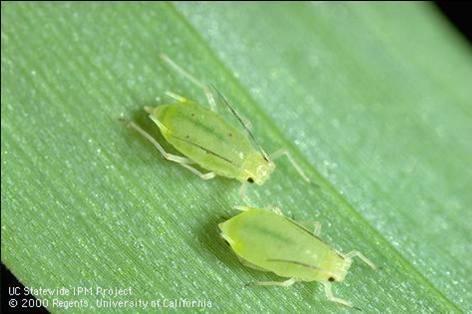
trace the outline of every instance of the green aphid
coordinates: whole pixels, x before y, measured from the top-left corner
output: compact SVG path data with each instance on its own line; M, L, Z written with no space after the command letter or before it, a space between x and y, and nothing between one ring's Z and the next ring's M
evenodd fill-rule
M256 142L246 121L236 112L227 99L212 86L205 85L196 79L180 67L166 55L161 55L161 59L184 77L203 89L207 97L210 108L204 106L171 92L165 93L175 101L173 103L161 105L154 108L145 107L150 119L158 126L165 140L177 149L183 156L168 153L153 137L133 122L129 122L128 126L136 130L154 145L164 158L179 164L205 180L220 176L236 179L243 183L240 192L244 197L245 182L261 185L269 178L275 167L274 160L280 156L285 155L303 178L309 182L309 180L300 168L294 161L288 151L280 150L269 156ZM231 112L243 128L237 128L227 122L216 110L217 105L223 106ZM203 173L195 168L195 164L209 172Z
M252 283L256 285L272 285L288 287L298 281L318 281L324 285L326 297L331 301L351 307L351 302L333 296L330 283L343 281L351 265L353 257L358 257L374 269L376 268L374 264L357 250L343 255L318 238L321 225L317 224L314 233L303 226L279 213L262 209L243 207L238 208L244 211L219 225L222 237L227 241L242 263L246 266L260 270L273 272L278 275L289 279L281 282L273 281Z

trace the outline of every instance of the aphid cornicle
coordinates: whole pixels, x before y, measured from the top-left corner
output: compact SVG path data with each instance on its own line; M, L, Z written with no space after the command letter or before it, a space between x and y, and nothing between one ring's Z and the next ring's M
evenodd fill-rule
M258 285L274 285L287 287L298 281L318 281L324 285L326 295L329 300L348 306L352 306L350 302L333 296L330 283L343 281L351 265L352 257L358 257L370 266L375 269L375 265L368 259L356 250L345 254L336 251L318 237L319 227L313 232L289 218L269 210L246 207L239 207L243 212L220 224L221 235L226 240L238 257L243 265L260 270L273 272L278 275L289 279L281 282L273 281L252 283Z
M161 57L163 61L174 69L184 77L203 89L208 100L210 109L171 92L165 93L176 102L151 108L147 107L145 109L149 114L149 118L158 126L165 140L177 149L183 156L167 153L161 145L149 134L133 122L129 122L128 126L134 129L150 141L167 160L174 161L205 180L212 179L217 175L237 179L243 183L240 191L243 196L246 182L261 185L268 179L275 168L274 160L280 156L285 155L303 178L307 181L310 181L286 150L279 150L270 156L257 144L244 119L236 112L227 99L212 86L203 84L180 67L167 56L162 54ZM223 106L231 112L243 128L237 128L223 119L216 111L217 105ZM209 171L205 173L201 172L193 166L197 165Z

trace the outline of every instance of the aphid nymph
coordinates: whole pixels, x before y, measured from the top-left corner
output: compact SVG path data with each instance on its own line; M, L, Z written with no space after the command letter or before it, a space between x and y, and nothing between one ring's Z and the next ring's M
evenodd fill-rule
M220 224L221 235L230 246L244 265L260 270L273 272L278 275L289 279L281 282L273 281L253 283L257 285L272 285L288 287L298 281L318 281L324 285L326 297L331 301L351 307L351 302L335 297L332 292L331 286L332 282L339 282L343 281L351 265L353 257L358 257L374 269L376 268L372 262L359 252L355 251L345 254L336 251L318 237L319 233L319 226L312 232L296 222L282 215L269 210L246 207L239 207L243 212Z
M205 180L212 179L217 175L236 179L243 183L240 191L243 196L245 183L254 183L261 185L269 178L275 168L274 160L282 155L286 156L301 176L307 181L309 180L298 165L294 161L288 151L280 150L269 156L256 141L246 120L240 116L226 98L213 86L203 84L179 66L167 56L162 54L161 59L180 74L201 88L204 92L208 100L209 108L171 92L165 92L174 102L152 108L146 107L150 119L157 125L165 140L177 149L183 156L168 153L150 134L133 122L128 122L128 126L134 129L152 143L164 158L179 164ZM222 106L231 112L242 128L238 128L227 122L216 110L218 105ZM203 173L197 169L195 164L209 172Z

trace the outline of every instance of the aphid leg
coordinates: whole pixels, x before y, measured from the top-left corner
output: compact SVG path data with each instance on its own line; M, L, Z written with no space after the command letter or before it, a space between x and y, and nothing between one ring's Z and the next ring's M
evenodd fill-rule
M211 110L216 112L216 108L217 106L214 95L210 89L208 85L206 85L193 76L178 65L171 59L165 54L161 53L160 55L161 59L165 62L175 70L181 75L202 89L207 99L210 106Z
M158 126L162 133L163 132L168 132L168 131L167 127L160 122L152 113L152 110L150 115L149 113L149 118L158 125ZM146 111L146 108L145 109Z
M271 210L276 214L282 216L284 216L282 210L278 207L274 206L270 206Z
M254 282L246 284L246 286L252 285L267 286L277 286L288 287L294 284L294 283L298 281L294 278L290 278L290 279L281 282L275 281L266 281Z
M217 112L217 104L214 96L216 96L212 92L209 87L205 85L203 88L203 90L207 99L209 104L212 111Z
M334 296L332 290L332 286L330 282L323 282L325 293L326 296L328 300L334 302L339 303L348 307L352 307L352 303L348 301Z
M148 133L136 124L133 122L129 121L127 126L134 129L145 138L152 143L165 159L175 162L191 171L193 173L197 175L201 178L205 180L211 179L215 177L215 173L209 172L204 174L199 171L190 165L194 162L187 158L180 156L171 154L166 152L162 146Z
M234 242L230 237L223 233L220 233L220 235L231 247L234 243Z
M291 155L286 149L281 149L275 152L270 155L271 159L275 161L278 158L282 156L286 156L292 165L303 179L308 182L310 182L310 180L305 174L301 168L296 162Z
M156 107L144 106L144 109L147 113L152 114L155 108Z
M152 143L165 159L179 163L191 164L193 162L187 158L167 153L164 149L150 134L143 130L143 129L133 122L129 121L126 125L136 131L145 138Z
M320 236L321 232L321 223L317 221L313 222L313 234L317 236Z
M213 172L211 172L203 173L188 164L184 163L180 163L180 165L189 170L193 173L198 176L202 179L205 180L209 180L215 178L216 174Z
M248 203L249 200L247 196L247 183L245 182L244 181L241 185L239 190L239 194L241 198L244 202Z
M191 102L188 99L182 96L170 91L166 91L165 94L169 97L181 103L186 103Z
M247 211L251 209L251 207L243 206L235 206L232 208L242 211Z
M357 257L359 258L373 269L377 269L377 268L373 262L371 261L361 253L358 251L355 250L343 255L345 256L344 257L348 259L352 259L353 257Z

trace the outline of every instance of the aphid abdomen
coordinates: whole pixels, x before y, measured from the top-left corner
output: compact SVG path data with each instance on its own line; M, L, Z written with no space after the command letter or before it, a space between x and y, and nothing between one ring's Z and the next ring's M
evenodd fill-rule
M319 280L320 276L325 275L317 266L323 263L326 257L336 253L327 245L316 237L283 216L261 209L250 209L221 224L220 228L225 236L231 239L230 244L237 255L253 264L273 272L282 277L296 278L300 280L308 281Z
M153 113L159 121L164 127L161 131L165 139L184 155L205 169L210 170L221 176L240 179L241 175L241 167L246 157L253 149L250 142L242 132L226 122L215 113L201 106L194 104L184 103L186 104L174 104L157 107Z

